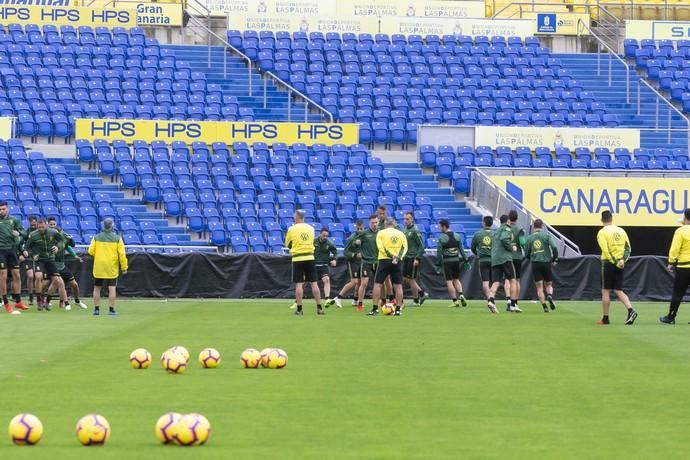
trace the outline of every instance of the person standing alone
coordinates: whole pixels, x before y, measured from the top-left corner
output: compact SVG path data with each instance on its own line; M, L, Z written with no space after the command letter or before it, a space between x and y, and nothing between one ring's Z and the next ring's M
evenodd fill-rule
M623 290L624 272L625 264L630 256L631 248L627 234L623 229L613 224L613 217L611 211L602 211L601 218L603 226L598 233L597 240L601 250L602 274L602 300L603 318L596 323L603 325L609 325L610 293L612 289L627 309L626 325L632 325L638 315L632 307L630 300Z
M119 276L127 273L128 263L122 238L114 230L114 221L110 218L106 218L103 223L103 231L97 234L91 241L87 252L93 257L93 267L94 287L93 291L94 309L93 316L100 316L101 287L106 287L108 291L109 315L114 317L118 314L115 308L117 283Z
M675 319L684 296L690 284L690 207L684 211L684 215L682 221L682 226L675 231L669 253L668 266L668 270L674 274L673 291L668 315L659 318L660 322L666 324L675 324Z

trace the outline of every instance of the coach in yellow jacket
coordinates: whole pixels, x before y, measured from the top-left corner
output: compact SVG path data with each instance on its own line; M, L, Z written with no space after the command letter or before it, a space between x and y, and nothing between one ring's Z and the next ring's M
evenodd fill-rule
M91 241L88 252L93 258L93 268L94 284L93 297L95 306L93 315L97 316L100 315L100 308L101 287L108 287L109 315L116 317L117 313L115 309L117 281L120 273L125 274L128 268L128 262L126 257L124 244L122 238L114 230L114 223L112 219L108 218L103 221L103 231L96 235Z
M682 222L683 225L675 231L671 246L669 251L668 268L670 272L675 272L672 296L668 315L659 318L661 323L670 324L675 324L675 318L678 312L680 304L690 284L690 208L685 210Z

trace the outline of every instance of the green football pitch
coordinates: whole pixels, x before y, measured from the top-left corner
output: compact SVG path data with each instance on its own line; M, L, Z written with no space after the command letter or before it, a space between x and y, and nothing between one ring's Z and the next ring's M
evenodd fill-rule
M447 308L447 302L429 301L421 308L407 308L402 317L367 317L350 307L329 309L324 317L316 317L312 301L306 303L304 317L292 317L288 301L238 300L132 300L120 302L120 317L91 317L90 311L58 311L0 316L0 383L0 422L6 424L18 412L30 412L41 418L46 432L39 446L14 447L6 436L0 443L0 459L340 459L448 459L471 458L532 459L688 458L687 432L690 425L690 326L684 321L673 327L656 323L667 304L636 304L640 316L633 327L623 326L624 308L616 303L610 326L596 326L601 307L595 302L561 302L557 311L545 315L538 304L521 302L526 313L490 315L481 302L472 300L467 308ZM157 417L169 411L204 413L214 429L208 445L191 448L160 445L153 433ZM87 413L99 413L109 420L113 433L106 447L80 447L73 433L77 420ZM246 348L282 347L289 355L289 365L281 370L239 368L239 353ZM162 351L173 345L185 345L192 354L192 362L185 375L167 375L157 360ZM223 356L222 366L213 370L199 368L195 356L205 347L216 347ZM146 347L155 359L149 370L133 370L127 361L131 349Z

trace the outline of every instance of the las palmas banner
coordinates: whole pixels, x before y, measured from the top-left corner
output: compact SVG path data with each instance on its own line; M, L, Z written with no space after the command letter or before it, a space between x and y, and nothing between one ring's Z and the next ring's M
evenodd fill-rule
M402 16L424 18L485 18L485 5L483 1L457 1L435 0L336 0L338 15L344 15L384 17Z
M625 29L625 38L641 40L643 39L666 40L679 40L690 39L690 22L686 21L656 21L634 20L626 20Z
M447 35L468 35L472 36L483 35L490 37L497 36L517 36L522 38L534 35L535 21L531 19L498 19L494 20L486 19L455 19L441 18L437 19L427 18L393 17L381 21L381 33L390 34L403 34L407 35L416 34L424 35L428 34Z
M534 149L541 146L546 146L551 148L564 147L572 149L580 147L585 147L591 150L600 147L605 147L610 149L621 148L635 149L640 147L640 133L639 129L619 128L581 128L531 127L475 126L475 145L486 145L494 148L500 146L508 146L512 148L525 146Z
M132 9L128 9L77 7L9 5L5 3L0 3L0 23L11 24L52 24L58 26L65 25L98 27L96 26L115 27L133 27L137 25L137 19L136 12Z
M287 18L290 16L294 16L314 18L320 16L336 16L336 4L335 0L207 0L206 6L210 11L253 16L280 16Z
M295 15L311 19L319 16L340 17L360 16L383 17L406 16L410 17L447 18L485 18L485 6L483 1L418 0L208 0L207 7L213 12L222 12L247 15L274 16L284 16Z
M14 123L15 119L12 117L0 117L0 139L5 140L11 139L13 136L14 127Z
M300 143L311 145L319 143L328 145L341 144L355 144L359 142L358 124L306 123L225 122L193 121L151 120L76 119L76 138L90 140L103 139L108 141L121 140L129 141L140 140L148 142L159 140L169 143L176 141L190 143L199 141L208 143L219 142L231 143L237 141L243 141L248 143L263 142L270 144L277 142L289 144Z
M360 17L352 16L347 17L329 16L309 17L287 16L246 15L234 14L229 16L229 29L248 30L293 31L311 32L366 33L378 33L378 18L364 16Z
M624 178L588 177L584 181L582 177L490 176L494 182L539 217L556 226L600 226L600 213L605 210L609 210L615 215L615 224L623 226L658 226L675 227L684 210L690 206L690 192L687 179L663 178Z

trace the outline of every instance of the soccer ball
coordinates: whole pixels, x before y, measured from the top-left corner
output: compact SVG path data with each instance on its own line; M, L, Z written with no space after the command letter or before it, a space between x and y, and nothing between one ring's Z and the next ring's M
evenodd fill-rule
M240 360L242 367L247 368L258 368L260 364L262 358L261 353L257 350L253 348L250 348L245 350L241 353Z
M152 361L151 354L147 350L142 348L137 348L139 349L134 350L130 355L129 361L132 367L136 369L147 369L150 365Z
M392 315L395 311L395 307L394 305L390 303L386 303L382 308L381 310L384 315Z
M221 362L221 358L220 354L216 349L212 348L205 348L199 355L199 363L202 368L215 368L219 366Z
M267 359L267 367L273 369L280 369L286 367L288 362L288 358L287 354L284 350L277 348L273 348L269 353Z
M190 354L188 350L183 346L175 346L169 349L169 351L171 351L176 352L182 355L185 359L185 364L189 364L190 360Z
M106 443L110 435L110 425L104 417L96 414L90 414L79 420L76 429L76 435L79 442L84 446L103 445Z
M176 424L181 420L182 416L180 413L171 412L160 417L156 423L155 430L156 437L164 444L168 444L174 441L175 430Z
M178 352L168 351L165 355L163 365L164 369L169 373L176 374L181 374L185 372L187 366L187 362L184 356Z
M10 438L15 445L33 445L38 443L41 439L43 435L43 426L40 420L35 415L24 413L22 413L15 416L10 422L8 431Z
M266 368L268 367L268 355L272 349L273 348L264 348L260 353L260 361L261 367Z
M201 445L205 444L209 438L211 430L210 422L203 416L199 414L186 414L175 424L174 433L174 439L176 444L187 447Z

